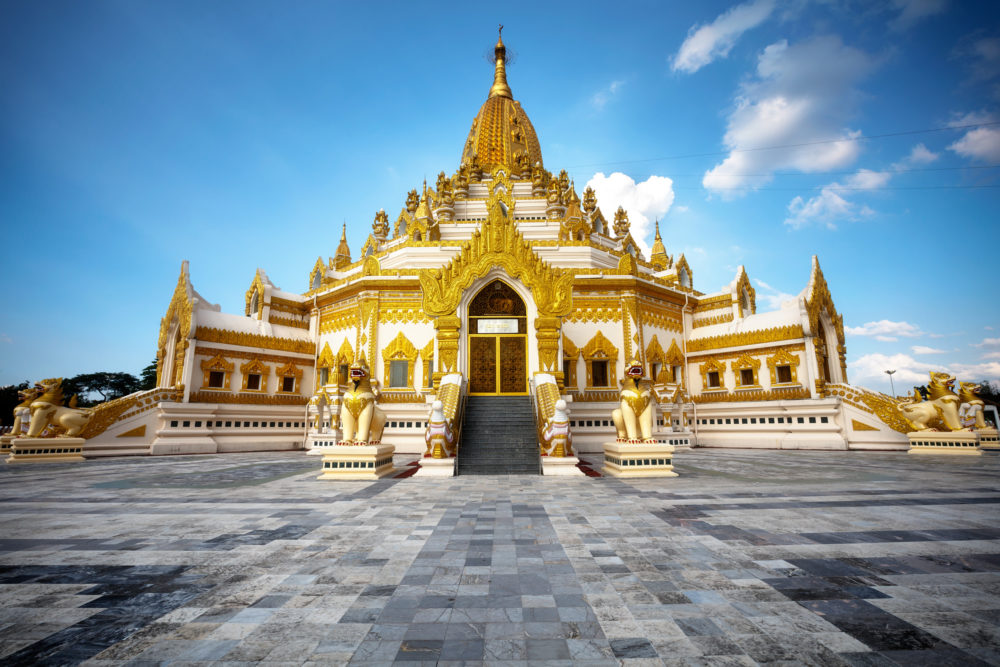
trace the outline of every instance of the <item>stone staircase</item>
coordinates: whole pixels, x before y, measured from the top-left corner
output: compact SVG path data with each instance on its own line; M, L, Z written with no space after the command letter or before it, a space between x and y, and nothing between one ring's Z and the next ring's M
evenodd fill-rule
M540 457L534 418L534 407L530 396L469 396L466 402L456 471L457 475L520 474L540 474Z

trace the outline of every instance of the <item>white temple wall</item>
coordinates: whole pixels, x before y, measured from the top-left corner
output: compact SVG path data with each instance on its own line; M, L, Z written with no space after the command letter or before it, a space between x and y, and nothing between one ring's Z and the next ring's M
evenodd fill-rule
M374 356L374 367L371 374L379 381L380 390L407 391L427 391L423 370L423 359L420 353L428 343L435 339L435 331L431 322L403 322L383 323L379 322L376 329L376 352ZM390 378L386 376L386 372L383 351L395 341L399 334L403 335L417 354L407 360L411 365L409 373L413 380L413 384L406 387L389 387Z

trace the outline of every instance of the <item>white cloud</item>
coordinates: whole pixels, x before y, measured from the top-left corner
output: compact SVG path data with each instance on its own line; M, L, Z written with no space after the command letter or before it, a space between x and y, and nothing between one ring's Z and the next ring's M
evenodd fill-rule
M625 83L623 80L615 80L606 88L594 94L591 98L591 103L595 108L599 110L603 109L606 105Z
M1000 337L995 338L985 337L981 342L972 344L976 347L990 349L994 349L1000 350ZM988 327L991 331L993 329Z
M4 333L0 333L0 342L5 343L13 343L13 340L8 335Z
M913 147L910 154L901 163L897 163L896 168L902 168L911 165L928 164L938 159L939 155L929 150L922 142Z
M916 164L926 164L937 159L938 155L930 151L921 143L913 147L907 156L892 166L891 170L879 171L860 169L846 179L844 185L834 182L822 188L819 195L806 200L801 196L796 196L788 205L789 217L785 219L784 224L797 229L816 223L822 224L831 229L835 229L839 220L855 221L875 214L869 206L856 204L848 199L853 191L872 191L886 186L895 173Z
M949 371L954 374L960 379L964 381L975 381L982 380L993 381L1000 380L1000 362L990 361L985 361L977 364L953 364L949 366Z
M954 363L946 365L920 362L905 354L885 355L876 353L865 355L848 364L848 375L853 384L865 385L866 381L886 387L890 386L885 370L896 370L892 377L898 394L907 394L908 385L916 386L928 384L930 371L946 371L953 374L962 381L986 380L991 381L1000 380L1000 362L986 361L974 364Z
M942 354L947 352L947 350L938 349L926 346L916 345L911 347L911 351L915 354L921 355L928 354Z
M985 162L995 162L1000 161L1000 127L996 126L969 129L960 139L949 145L948 149L964 157Z
M767 46L759 57L755 78L742 85L729 118L724 143L731 152L727 158L705 173L702 183L705 188L729 194L737 194L769 182L776 169L792 169L804 172L820 172L843 167L853 162L859 154L858 138L861 132L844 127L852 114L859 95L855 85L875 66L874 59L864 52L843 44L837 36L821 36L793 45L783 41ZM793 146L775 150L754 150L766 146Z
M871 321L859 327L848 327L843 328L848 335L859 336L870 336L882 342L895 342L900 337L919 337L926 334L917 326L907 322L899 322L887 320Z
M758 308L763 301L768 311L780 309L781 305L785 302L796 299L796 295L785 293L758 279L754 279L755 284L757 285L756 296Z
M653 229L653 220L664 216L670 208L674 200L674 193L671 179L663 176L652 175L645 181L637 183L630 177L620 172L615 172L608 175L598 172L585 184L594 189L599 205L610 225L617 207L622 206L628 214L630 223L630 231L646 258L650 258Z
M889 22L890 28L900 31L906 30L925 18L944 11L947 4L946 0L893 0L894 7L900 11L899 15Z
M717 59L726 57L736 42L744 32L759 25L769 17L774 8L774 0L756 0L735 6L717 17L712 23L693 27L689 30L688 35L673 59L671 66L674 71L693 73L702 67Z
M866 380L876 380L881 384L890 385L885 370L895 370L896 372L892 377L898 392L903 392L902 387L910 383L917 385L926 384L929 379L928 372L942 370L941 364L918 362L910 356L905 354L886 355L877 353L864 355L853 361L848 363L848 375L852 383L864 385Z

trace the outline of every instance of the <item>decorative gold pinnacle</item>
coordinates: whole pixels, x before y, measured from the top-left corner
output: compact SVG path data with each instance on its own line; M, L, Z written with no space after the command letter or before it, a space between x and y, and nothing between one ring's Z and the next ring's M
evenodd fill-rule
M505 70L506 54L506 50L502 40L502 23L499 27L500 34L494 50L495 54L495 75L494 82L489 92L488 98L497 97L505 97L513 100L512 92L507 82Z

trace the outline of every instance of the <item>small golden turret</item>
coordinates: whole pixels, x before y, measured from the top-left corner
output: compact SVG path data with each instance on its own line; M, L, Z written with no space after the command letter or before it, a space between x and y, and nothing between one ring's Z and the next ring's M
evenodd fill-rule
M334 267L338 270L350 264L351 264L351 255L348 243L346 237L346 223L343 224L342 235L334 257Z
M657 220L655 223L655 234L654 243L651 250L651 263L655 271L660 271L669 268L670 260L666 253L660 234Z
M506 58L506 49L502 41L502 24L499 29L498 41L494 49L495 57L495 73L494 82L489 92L488 98L497 97L505 97L513 100L512 92L507 82L505 70Z

